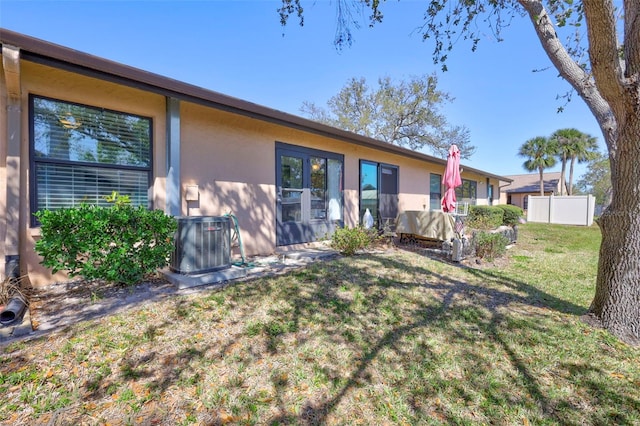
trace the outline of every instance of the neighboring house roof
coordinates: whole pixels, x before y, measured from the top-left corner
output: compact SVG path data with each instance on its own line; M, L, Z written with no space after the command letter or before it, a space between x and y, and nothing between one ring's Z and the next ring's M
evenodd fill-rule
M446 160L417 152L381 141L329 126L307 119L236 98L156 74L125 65L5 29L0 28L0 44L19 47L22 59L79 73L93 77L184 100L274 123L391 153L446 166ZM512 179L465 166L465 170L508 182Z
M509 184L501 187L501 191L508 193L540 193L540 180L539 173L512 175L505 176L513 181ZM545 193L552 192L557 192L559 187L560 172L547 172L543 174L543 187Z

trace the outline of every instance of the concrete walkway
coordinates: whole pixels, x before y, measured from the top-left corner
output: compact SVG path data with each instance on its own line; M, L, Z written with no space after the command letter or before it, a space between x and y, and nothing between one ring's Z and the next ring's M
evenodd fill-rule
M266 275L273 275L294 268L302 267L310 262L337 256L337 252L326 248L314 248L301 250L277 253L272 256L255 258L247 262L247 265L234 265L230 268L220 270L201 274L192 274L186 275L173 272L167 270L162 273L164 278L181 289L203 286L207 286L226 283L245 278L254 278Z

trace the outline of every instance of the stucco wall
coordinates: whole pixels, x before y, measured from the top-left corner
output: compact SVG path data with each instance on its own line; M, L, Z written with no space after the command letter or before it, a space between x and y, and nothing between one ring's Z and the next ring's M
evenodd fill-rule
M365 160L399 166L399 211L429 209L429 181L431 173L444 174L444 165L432 164L395 154L378 151L374 149L223 111L190 102L180 101L180 144L181 214L194 216L209 215L216 216L231 212L238 216L246 254L268 254L275 250L276 195L275 144L279 142L336 153L344 155L344 219L347 226L355 226L359 220L359 160ZM20 251L22 263L33 285L39 286L68 278L63 274L52 275L38 264L40 260L33 249L40 230L29 226L29 150L28 95L32 94L149 117L153 120L153 183L151 197L155 208L165 210L166 142L166 108L164 96L41 65L22 61L22 177L21 188L24 195L20 207L22 246ZM478 204L487 204L486 177L463 171L463 178L477 181ZM198 187L198 200L187 201L185 197L186 188L194 185ZM494 185L494 201L498 200L498 182L491 181ZM6 123L5 108L1 108L0 117ZM4 169L0 162L0 180Z
M186 216L221 215L230 212L237 216L247 254L272 252L275 242L275 148L272 131L257 120L215 110L191 103L181 102L181 156L182 214ZM187 186L198 185L199 201L187 201L184 196Z
M153 119L153 166L154 176L160 176L154 179L152 199L155 208L164 209L165 200L164 193L164 180L161 176L166 176L165 131L166 114L164 97L128 87L21 60L22 98L22 159L21 163L23 180L22 184L24 197L20 206L21 228L23 246L21 250L21 263L34 286L39 286L68 278L62 272L52 276L49 270L39 265L40 258L34 252L34 244L39 235L39 228L30 228L29 223L29 191L28 184L29 162L29 108L28 95L33 94L93 106L149 117Z
M523 209L524 209L525 202L525 198L529 195L537 195L532 193L533 194L525 193L527 194L519 193L513 193L515 194L511 194L511 204L519 207Z
M508 199L508 195L506 192L502 191L501 190L499 200L499 204L507 204Z
M182 214L191 216L208 215L221 215L230 211L238 217L241 233L251 236L243 239L248 254L265 254L275 251L275 192L275 142L279 142L336 153L344 155L344 179L345 223L351 227L358 223L359 160L366 160L386 163L399 166L399 210L422 210L425 199L428 208L429 173L443 173L437 165L428 165L423 162L328 138L183 101L181 105L181 175L183 196L188 186L198 185L199 197L198 201L182 201Z

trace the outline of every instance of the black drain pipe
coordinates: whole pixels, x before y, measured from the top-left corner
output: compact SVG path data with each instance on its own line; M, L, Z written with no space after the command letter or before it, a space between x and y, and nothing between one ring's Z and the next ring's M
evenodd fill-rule
M23 296L18 293L18 295L12 297L8 302L5 308L0 314L0 324L4 325L8 325L21 318L26 310L27 302ZM19 255L14 255L12 256L7 256L5 264L5 275L11 284L17 285L19 282L20 272Z
M5 276L13 280L17 280L20 275L20 270L19 255L7 255L5 262Z

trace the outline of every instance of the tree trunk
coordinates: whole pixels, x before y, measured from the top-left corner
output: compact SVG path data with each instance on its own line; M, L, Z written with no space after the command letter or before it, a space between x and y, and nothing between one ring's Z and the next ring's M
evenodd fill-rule
M560 179L560 196L564 195L565 186L566 178L565 180L566 166L567 159L565 151L564 153L563 151L562 163Z
M568 81L590 108L599 124L608 147L611 168L612 190L612 202L598 221L602 234L595 295L589 311L612 333L627 341L640 344L640 87L640 9L635 1L624 1L624 61L621 57L616 30L617 12L612 1L592 0L583 0L582 4L586 22L591 70L589 74L574 61L560 42L552 21L540 0L518 0L529 14L542 46L562 77Z
M599 221L602 237L596 284L596 293L589 311L598 317L604 327L625 341L640 344L640 161L640 55L640 11L637 2L624 1L625 21L624 61L621 61L615 28L615 8L612 1L584 0L583 5L588 25L589 53L592 70L599 92L609 105L615 124L609 130L599 118L610 155L612 187L612 202Z
M590 313L596 316L605 328L625 341L636 344L640 343L640 181L640 124L640 118L637 113L627 114L625 126L620 127L617 146L625 148L611 161L612 179L612 202L598 221L602 234L595 295L590 308Z
M573 179L574 165L576 158L577 157L571 157L570 167L569 178L569 183L567 188L567 192L570 197L572 194Z
M543 196L544 196L544 185L543 172L543 168L541 167L539 167L540 188L540 195Z

